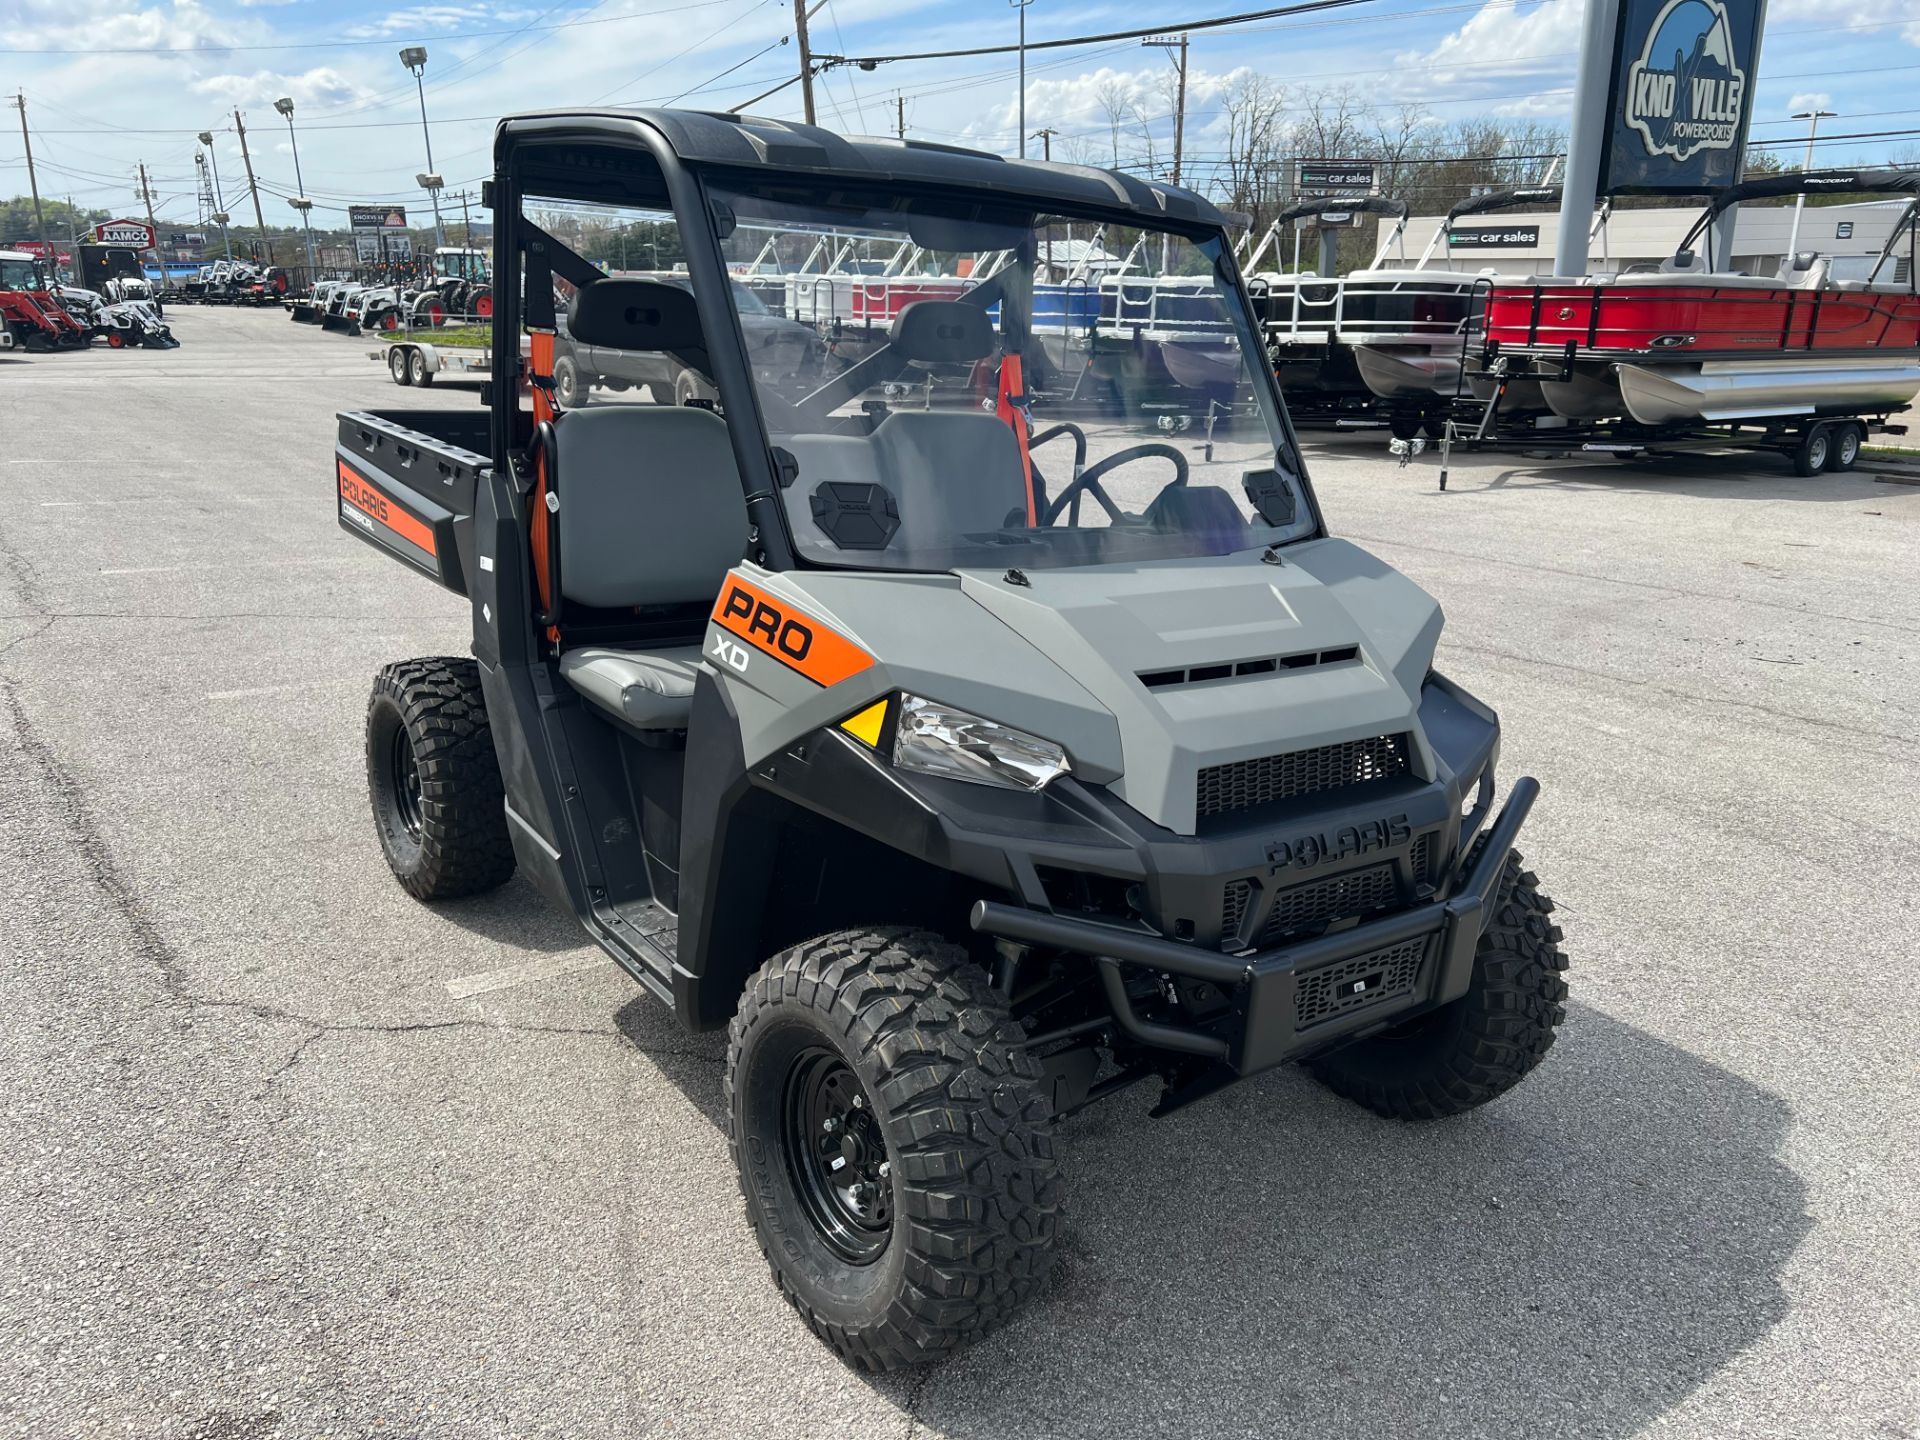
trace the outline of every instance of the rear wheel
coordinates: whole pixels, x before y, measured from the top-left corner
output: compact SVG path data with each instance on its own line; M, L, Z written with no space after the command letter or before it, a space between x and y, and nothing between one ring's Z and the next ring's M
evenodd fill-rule
M695 401L714 401L717 397L717 393L712 385L692 369L682 368L674 380L675 405L684 406Z
M577 409L584 403L587 389L581 378L576 361L570 355L562 355L555 359L553 366L554 397L562 409Z
M438 900L480 893L504 883L514 871L515 860L505 821L504 793L475 661L463 658L433 658L398 662L379 671L370 697L366 733L366 768L376 828L389 866L404 888L421 900Z
M1492 1100L1519 1082L1545 1057L1565 1016L1567 958L1558 945L1563 933L1548 919L1555 906L1539 890L1536 876L1522 869L1518 852L1509 852L1492 906L1492 921L1478 944L1468 994L1435 1011L1309 1062L1309 1072L1335 1092L1390 1119L1432 1119L1459 1114Z
M424 353L416 347L409 347L407 355L408 383L417 386L425 386L431 384L434 375L427 368Z
M1852 471L1858 461L1865 437L1865 426L1856 421L1847 421L1834 426L1826 468L1834 472Z
M1795 473L1803 477L1810 477L1820 473L1827 467L1832 448L1831 428L1823 423L1811 427L1803 434L1793 454Z
M779 1286L816 1334L855 1365L877 1371L937 1358L1002 1324L1040 1284L1057 1227L1058 1186L1040 1070L1000 998L961 948L925 931L893 928L833 933L776 955L748 984L731 1027L725 1084L730 1140L749 1219Z

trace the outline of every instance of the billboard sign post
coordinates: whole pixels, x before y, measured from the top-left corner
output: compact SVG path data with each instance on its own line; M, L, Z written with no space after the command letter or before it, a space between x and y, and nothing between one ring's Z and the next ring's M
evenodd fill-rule
M349 220L355 243L356 261L361 264L375 264L411 258L411 239L407 229L406 211L403 206L373 205L351 205L349 209Z

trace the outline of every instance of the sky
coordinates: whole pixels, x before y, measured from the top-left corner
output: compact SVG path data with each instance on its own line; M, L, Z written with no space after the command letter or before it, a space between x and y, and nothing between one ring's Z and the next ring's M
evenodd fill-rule
M797 73L791 0L466 0L392 8L353 0L170 0L131 9L125 0L0 0L0 92L24 92L43 195L137 215L137 163L146 162L163 228L196 223L196 132L209 129L227 209L251 222L233 110L242 109L269 225L298 220L283 198L299 193L287 127L272 101L294 99L301 171L316 213L343 225L349 201L400 202L427 212L415 175L427 168L415 82L397 58L402 45L428 47L425 90L435 162L450 191L476 190L487 170L491 123L500 113L566 103L662 104L731 109ZM1496 115L1566 121L1583 0L1369 0L1352 8L1195 34L1191 46L1187 146L1192 184L1225 148L1221 94L1238 73L1261 72L1292 96L1317 86L1351 85L1383 114L1417 101L1439 122ZM1756 142L1804 135L1795 109L1833 109L1826 134L1910 130L1907 137L1822 145L1817 164L1878 161L1896 146L1920 155L1920 11L1911 0L1771 0L1754 112ZM1015 56L992 56L833 70L816 83L820 123L851 133L893 133L902 96L910 137L1017 153ZM1110 129L1097 96L1117 84L1131 91L1167 146L1170 106L1160 98L1167 53L1130 41L1036 53L1028 60L1027 131L1053 127L1055 156L1110 160ZM827 0L811 23L816 52L870 55L1013 43L1019 14L1006 0ZM1259 0L1154 0L1154 4L1035 0L1026 11L1029 41L1192 20L1256 8ZM28 190L17 112L0 112L0 198ZM756 114L799 119L800 88L793 84L750 107Z

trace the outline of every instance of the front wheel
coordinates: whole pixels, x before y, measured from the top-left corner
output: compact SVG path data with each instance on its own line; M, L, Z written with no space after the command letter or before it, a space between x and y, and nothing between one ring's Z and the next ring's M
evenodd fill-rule
M410 386L412 382L407 347L395 345L388 349L388 367L394 383L401 386Z
M1410 1120L1442 1118L1477 1108L1513 1087L1545 1057L1565 1016L1567 958L1559 946L1563 932L1549 920L1554 903L1539 891L1536 875L1522 869L1518 852L1508 852L1492 906L1492 921L1478 943L1469 992L1444 1007L1310 1061L1308 1070L1331 1090L1385 1117Z
M778 1285L816 1334L861 1369L882 1370L935 1359L1001 1325L1040 1284L1057 1228L1059 1187L1039 1066L1002 1001L961 949L924 930L890 928L832 933L776 955L749 982L731 1026L725 1082L730 1141L749 1220Z
M366 767L372 808L382 849L395 877L415 898L438 901L495 889L512 875L516 863L505 821L504 789L493 744L476 662L467 658L410 659L380 670L369 701L366 730Z

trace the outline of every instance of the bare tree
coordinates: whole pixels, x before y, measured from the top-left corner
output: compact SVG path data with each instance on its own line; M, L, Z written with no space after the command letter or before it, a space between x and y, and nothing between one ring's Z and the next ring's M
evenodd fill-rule
M1117 169L1120 165L1119 140L1122 128L1133 110L1132 88L1118 77L1109 76L1101 81L1095 91L1095 100L1105 115L1109 126L1111 145L1111 165Z
M1286 92L1263 75L1245 71L1235 75L1220 96L1220 108L1227 121L1226 152L1221 186L1229 207L1253 215L1256 229L1277 206L1283 191L1284 161L1281 152Z

